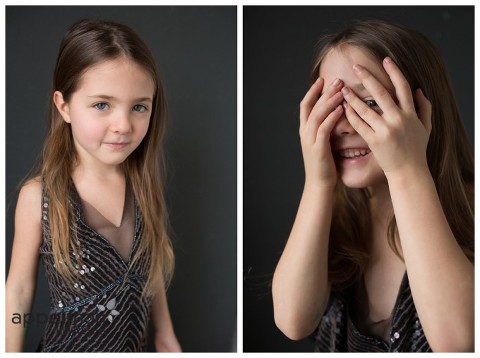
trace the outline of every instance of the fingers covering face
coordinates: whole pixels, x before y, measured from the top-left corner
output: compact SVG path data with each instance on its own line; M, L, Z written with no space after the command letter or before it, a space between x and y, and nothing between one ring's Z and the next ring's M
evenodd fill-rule
M407 111L414 110L414 106L412 94L412 91L408 82L401 71L395 63L390 57L386 57L383 62L383 65L385 70L389 76L395 88L397 98L399 102L399 105L402 110Z
M392 96L385 86L369 71L361 65L355 64L353 68L356 75L358 77L365 88L375 100L384 113L391 112L397 108L397 106Z
M305 125L308 119L310 113L313 107L318 100L322 89L324 84L323 78L318 78L308 91L303 99L300 104L300 123L301 127Z
M366 131L369 128L359 129L360 123L352 123L352 119L356 122L360 121L365 122L364 124L371 129L375 130L375 126L378 120L382 118L376 111L371 108L362 100L348 87L342 88L342 93L348 105L344 106L346 109L347 118L354 129L356 129L359 134Z
M337 118L338 111L342 112L342 108L339 106L343 99L340 89L343 84L343 81L337 79L327 86L323 94L321 92L324 86L324 80L319 78L312 86L305 96L300 105L300 132L304 134L304 138L315 143L319 131L323 131L330 128L332 118Z

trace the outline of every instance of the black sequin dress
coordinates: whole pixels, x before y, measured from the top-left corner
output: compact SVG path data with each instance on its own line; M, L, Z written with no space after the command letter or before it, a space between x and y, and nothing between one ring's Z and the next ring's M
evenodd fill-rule
M352 316L353 305L352 298L352 289L337 293L333 293L328 307L315 334L315 352L428 352L432 351L428 343L415 308L410 288L407 274L405 272L392 315L389 339L387 341L361 333L354 323Z
M42 223L43 239L40 249L49 286L51 309L40 348L44 352L137 352L145 350L146 339L151 300L142 298L142 291L146 283L147 271L147 257L142 257L129 269L130 263L138 248L143 224L142 217L130 189L126 191L123 221L127 222L126 227L118 230L130 232L133 237L129 255L126 261L108 239L91 227L85 219L84 206L72 182L70 201L74 214L74 219L70 226L77 232L76 242L78 254L71 253L71 258L76 266L74 283L69 284L58 273L53 259L48 216L49 199L45 192L42 196Z

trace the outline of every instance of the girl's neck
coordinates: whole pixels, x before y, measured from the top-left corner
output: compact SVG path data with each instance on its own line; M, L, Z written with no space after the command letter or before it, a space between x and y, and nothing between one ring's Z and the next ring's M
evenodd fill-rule
M387 182L381 184L374 187L369 187L369 192L370 196L369 201L370 212L372 216L372 224L376 226L376 223L383 223L388 222L391 217L393 213L393 210L391 198Z
M372 227L370 242L370 256L372 261L380 260L383 258L390 257L393 253L388 243L388 227L393 215L393 208L388 185L386 182L384 185L379 185L374 188L370 188L370 196L369 205L371 217Z
M119 179L123 179L125 176L123 171L119 165L115 166L92 166L79 163L75 165L72 171L72 178L76 181L88 180L89 181L100 181L105 183L118 181Z

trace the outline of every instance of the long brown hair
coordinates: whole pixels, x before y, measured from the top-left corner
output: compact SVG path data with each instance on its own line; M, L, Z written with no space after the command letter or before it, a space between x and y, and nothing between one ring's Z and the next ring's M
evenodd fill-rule
M470 261L474 261L474 161L472 148L466 133L444 62L433 44L423 35L405 27L377 20L371 20L356 23L339 33L326 36L319 42L311 77L312 83L317 79L322 61L329 51L344 45L352 46L366 50L378 60L380 64L387 55L398 65L413 90L420 88L432 104L432 128L427 149L427 160L442 206L451 229L457 241ZM341 288L350 285L362 272L368 259L365 238L371 234L371 224L368 204L369 196L366 189L355 189L347 188L339 181L336 191L329 252L329 275L333 288ZM394 216L390 222L388 230L388 241L395 253L400 257L397 226Z
M152 54L139 36L127 26L111 22L95 20L81 20L73 25L65 35L61 43L54 72L51 99L55 91L60 91L67 103L78 87L83 74L92 66L100 62L123 57L135 62L146 70L152 77L155 87L150 124L146 135L141 143L122 165L122 169L131 185L143 218L142 238L137 251L131 262L131 266L143 255L147 256L148 277L143 294L152 295L158 287L158 283L162 281L166 288L172 277L174 262L173 250L167 230L168 217L163 190L164 169L163 152L161 148L165 131L167 116L167 105L165 93ZM62 277L68 281L72 280L73 264L70 256L72 251L78 256L77 249L72 238L76 235L69 224L74 214L68 204L71 172L76 163L77 157L70 127L62 118L52 100L50 105L47 135L36 175L41 177L43 187L49 197L49 225L55 263ZM63 261L66 265L59 265Z

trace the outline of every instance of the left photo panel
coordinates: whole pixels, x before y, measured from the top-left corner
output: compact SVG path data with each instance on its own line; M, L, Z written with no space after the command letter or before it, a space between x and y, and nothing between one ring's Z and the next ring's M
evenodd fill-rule
M5 10L6 24L6 183L5 254L6 352L237 352L237 7L227 6L7 6Z

